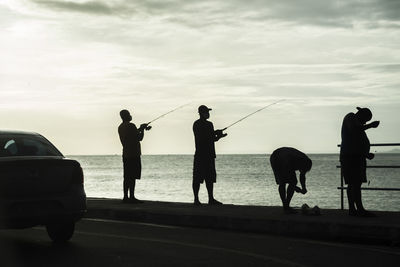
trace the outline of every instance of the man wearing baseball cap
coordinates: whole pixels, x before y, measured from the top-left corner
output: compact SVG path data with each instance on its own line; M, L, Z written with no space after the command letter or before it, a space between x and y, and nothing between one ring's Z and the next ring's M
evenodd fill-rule
M347 192L349 207L349 216L355 216L370 217L375 216L373 213L366 211L362 204L361 191L361 184L367 181L366 178L366 159L374 159L374 154L370 152L370 142L365 132L368 128L377 128L379 125L379 121L375 121L368 124L365 124L372 119L372 113L370 109L357 107L357 113L349 113L344 117L341 130L341 137L342 139L340 153L340 158L342 175L346 184L348 185Z
M195 140L195 145L196 149L194 157L193 174L193 181L192 185L194 196L194 205L201 205L198 194L199 194L200 184L205 181L208 194L209 204L212 205L221 205L222 203L216 200L213 195L213 186L216 181L215 158L216 158L215 147L215 142L228 135L221 130L215 130L212 122L208 121L210 114L209 112L211 109L204 105L198 106L198 111L200 118L194 122L193 129Z

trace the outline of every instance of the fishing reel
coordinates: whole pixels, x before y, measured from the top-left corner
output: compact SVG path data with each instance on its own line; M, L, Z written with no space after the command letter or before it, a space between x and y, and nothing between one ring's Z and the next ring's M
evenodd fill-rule
M222 132L226 129L218 129L220 130L215 130L215 134L218 138L222 138L228 135L226 134L228 133L224 133Z
M141 124L140 129L142 129L148 131L152 129L152 125L151 127L148 123L143 123L145 124Z

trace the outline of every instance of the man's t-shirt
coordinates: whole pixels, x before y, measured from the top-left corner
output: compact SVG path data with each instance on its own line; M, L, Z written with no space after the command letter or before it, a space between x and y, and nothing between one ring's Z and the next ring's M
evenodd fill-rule
M299 170L300 172L307 171L303 168L305 168L308 161L311 161L307 155L300 151L294 148L288 147L282 147L277 149L271 154L270 159L271 164L277 184L288 183L296 183L297 180L296 175L296 171Z
M141 156L140 134L135 124L128 122L122 122L118 128L118 131L121 143L123 147L123 156L128 158L133 157L137 157Z
M342 125L341 134L342 141L341 145L340 154L341 158L351 156L360 156L365 157L369 153L370 147L370 143L368 138L363 127L363 126L354 113L349 113L344 117Z
M194 122L193 126L193 130L195 139L195 145L196 149L195 154L196 157L207 158L216 158L215 147L215 136L213 124L209 121L201 119L199 119Z
M283 147L276 149L271 156L271 157L275 157L279 162L280 167L288 171L294 172L298 170L301 171L303 170L306 162L310 160L308 156L304 153L294 148L288 147Z

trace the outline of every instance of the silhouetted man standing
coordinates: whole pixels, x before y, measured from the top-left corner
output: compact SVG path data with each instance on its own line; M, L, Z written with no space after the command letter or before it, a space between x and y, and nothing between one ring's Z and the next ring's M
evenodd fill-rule
M123 122L118 126L118 131L121 143L123 147L123 169L124 173L123 190L124 195L123 202L139 203L143 202L137 199L136 199L134 194L136 181L141 178L141 148L140 141L142 141L144 136L144 129L149 130L152 128L146 124L142 124L138 130L135 124L131 123L132 117L128 110L120 110L120 116ZM130 196L128 199L128 191Z
M215 147L215 142L227 135L221 130L214 130L213 124L208 120L210 116L209 112L211 109L204 105L198 107L198 111L200 118L194 122L193 129L196 149L194 157L193 176L193 181L192 185L194 196L194 205L200 205L199 196L198 196L201 183L206 182L209 202L208 203L212 205L221 205L222 203L213 198L213 186L216 181L215 158L216 158Z
M349 215L354 216L359 216L368 217L375 216L373 213L366 211L362 204L361 189L361 184L367 181L366 178L366 159L374 159L374 154L370 152L370 143L365 131L370 128L375 128L379 126L379 121L376 121L366 124L372 117L371 111L367 108L361 108L357 107L358 113L349 113L344 117L341 130L341 136L342 140L341 144L340 155L341 168L345 183L348 184L347 192L349 207Z
M306 187L306 178L305 174L310 170L312 166L312 162L307 155L300 151L294 148L288 147L282 147L277 149L271 154L270 159L271 166L273 170L276 182L279 186L278 188L281 200L283 204L283 208L285 213L297 213L294 209L290 207L290 202L292 198L295 191L304 194L307 192ZM298 181L297 182L296 171L300 171L300 179L301 189L296 186ZM286 190L286 184L288 185Z

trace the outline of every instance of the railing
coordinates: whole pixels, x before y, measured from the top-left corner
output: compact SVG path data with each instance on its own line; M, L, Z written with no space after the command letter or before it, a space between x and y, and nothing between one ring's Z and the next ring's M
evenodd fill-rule
M341 170L340 175L340 180L341 186L336 188L341 190L341 208L343 211L344 207L344 190L348 188L344 186L344 180L342 170ZM400 188L385 188L373 187L369 188L362 187L361 190L384 191L400 191ZM369 146L400 146L400 143L379 143L377 144L372 144ZM367 166L367 168L400 168L400 166L388 165L381 165L377 166ZM340 165L336 167L342 169ZM338 147L342 146L339 143Z

